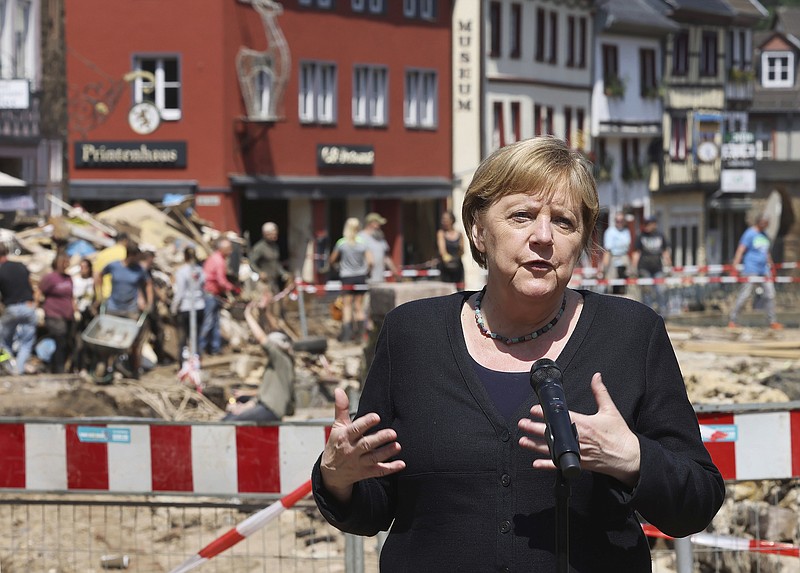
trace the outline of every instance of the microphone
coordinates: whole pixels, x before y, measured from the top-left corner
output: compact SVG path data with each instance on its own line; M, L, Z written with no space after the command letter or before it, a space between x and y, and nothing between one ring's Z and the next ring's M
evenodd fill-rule
M555 362L549 359L538 359L532 366L530 376L530 383L538 398L543 410L545 422L547 427L546 434L547 443L554 463L566 479L572 479L578 476L581 470L580 463L580 452L577 439L577 431L571 420L566 404L562 381L562 374Z

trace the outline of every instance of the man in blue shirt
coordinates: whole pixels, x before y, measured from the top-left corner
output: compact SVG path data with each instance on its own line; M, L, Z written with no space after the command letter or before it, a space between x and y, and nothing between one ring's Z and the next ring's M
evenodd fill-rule
M599 275L600 278L619 279L626 279L629 263L629 252L631 245L631 234L627 226L624 213L620 211L616 213L614 226L609 226L604 233L603 245L604 249L602 265ZM626 294L626 284L612 286L612 294Z
M734 274L736 273L739 265L743 264L743 275L764 277L767 279L762 283L763 295L766 301L766 312L770 323L770 327L774 329L780 329L784 326L776 321L775 290L772 275L773 264L770 252L770 239L764 232L769 223L767 217L761 216L758 221L744 232L740 240L733 260ZM737 326L737 318L741 309L751 296L756 284L748 281L743 284L730 315L729 327L733 328Z
M126 251L126 258L122 261L115 261L108 264L96 277L96 288L100 288L104 276L109 275L111 279L111 293L107 301L106 310L109 314L137 320L140 314L153 306L153 288L149 273L139 264L142 256L138 246L134 244L129 244ZM141 346L144 339L144 326L139 332L129 352L132 378L138 378L141 360Z

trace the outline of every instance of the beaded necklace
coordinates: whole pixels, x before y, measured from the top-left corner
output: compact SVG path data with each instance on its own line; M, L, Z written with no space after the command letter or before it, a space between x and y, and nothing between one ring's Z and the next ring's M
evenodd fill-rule
M477 325L481 332L485 337L494 339L507 345L515 344L535 339L553 328L562 316L566 306L566 294L565 294L558 312L554 318L544 326L529 334L519 337L509 338L497 333L492 332L486 328L481 309L481 305L482 299L485 293L485 286L478 294L475 301L475 318Z

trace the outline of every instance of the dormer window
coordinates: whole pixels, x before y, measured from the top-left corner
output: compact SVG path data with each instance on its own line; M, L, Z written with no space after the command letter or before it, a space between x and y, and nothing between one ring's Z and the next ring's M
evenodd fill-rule
M770 51L762 53L761 69L762 83L763 87L770 88L788 88L794 86L794 53L787 51Z

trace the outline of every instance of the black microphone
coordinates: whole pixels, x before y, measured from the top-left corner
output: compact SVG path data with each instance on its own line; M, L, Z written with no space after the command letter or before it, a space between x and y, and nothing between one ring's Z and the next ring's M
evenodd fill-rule
M556 466L566 479L572 479L578 476L581 470L580 463L580 452L577 439L577 431L571 420L566 404L562 381L562 373L554 361L545 358L535 361L531 369L530 384L537 395L542 407L545 421L547 427L546 436L552 459Z

